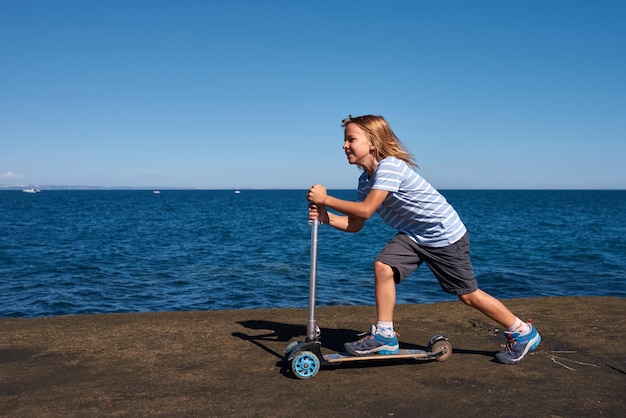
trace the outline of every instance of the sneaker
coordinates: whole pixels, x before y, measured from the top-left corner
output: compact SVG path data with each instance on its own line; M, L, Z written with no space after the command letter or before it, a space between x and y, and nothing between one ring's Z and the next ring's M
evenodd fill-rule
M345 343L344 348L345 346L346 351L352 355L361 356L371 354L385 354L383 355L395 354L399 352L399 345L396 333L393 337L389 338L376 333L376 326L372 324L370 333L358 341L350 343Z
M504 332L504 334L507 338L506 350L496 354L496 360L501 363L506 364L516 364L522 361L528 352L536 348L539 344L541 340L541 336L529 322L531 328L530 332L524 335L514 332Z

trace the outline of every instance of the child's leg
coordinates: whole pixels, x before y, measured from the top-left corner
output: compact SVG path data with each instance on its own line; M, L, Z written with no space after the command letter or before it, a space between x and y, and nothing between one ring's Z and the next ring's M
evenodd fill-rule
M396 298L396 293L393 269L386 264L376 261L374 264L376 300L378 320L376 326L372 326L370 333L365 337L355 342L349 342L344 345L346 351L354 355L362 355L378 353L381 354L396 354L399 350L399 345L396 333L393 330L393 316Z
M376 261L374 264L375 284L375 292L377 312L377 320L385 322L393 322L394 309L396 300L396 285L394 279L394 273L391 267L381 262Z
M516 323L517 317L501 302L497 299L483 291L479 289L471 293L458 296L461 301L467 305L476 309L500 324L507 329L511 328Z
M501 363L508 364L517 364L522 361L527 354L538 346L541 341L541 337L534 327L522 321L513 314L499 301L495 298L479 289L471 293L459 296L460 300L469 306L475 308L493 320L499 323L507 329L503 332L507 340L507 345L505 350L496 354L496 360Z

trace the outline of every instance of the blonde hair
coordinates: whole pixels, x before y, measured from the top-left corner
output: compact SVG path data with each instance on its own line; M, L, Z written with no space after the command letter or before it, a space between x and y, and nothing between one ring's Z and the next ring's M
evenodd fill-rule
M373 115L366 115L354 117L350 115L342 121L343 128L352 123L358 125L366 134L375 149L375 157L378 162L385 158L390 156L395 157L404 161L411 166L418 167L412 155L397 137L384 117Z

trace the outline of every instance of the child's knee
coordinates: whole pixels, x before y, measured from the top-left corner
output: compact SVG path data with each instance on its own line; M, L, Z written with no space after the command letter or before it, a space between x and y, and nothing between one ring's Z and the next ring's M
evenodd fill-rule
M458 299L465 304L472 307L476 305L476 299L478 295L478 294L477 290L473 292L464 294L460 294L458 295Z
M393 268L386 264L379 261L375 261L374 264L374 273L376 278L387 279L391 278L393 281L394 275Z

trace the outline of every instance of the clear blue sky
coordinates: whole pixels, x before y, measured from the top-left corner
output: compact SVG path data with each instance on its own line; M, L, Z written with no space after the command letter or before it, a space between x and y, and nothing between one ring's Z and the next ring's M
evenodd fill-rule
M355 188L359 171L348 165L341 148L343 138L340 122L346 115L383 114L420 164L420 173L438 188L626 188L626 1L231 1L36 1L0 0L0 184L210 188L306 188L317 182L332 188Z

